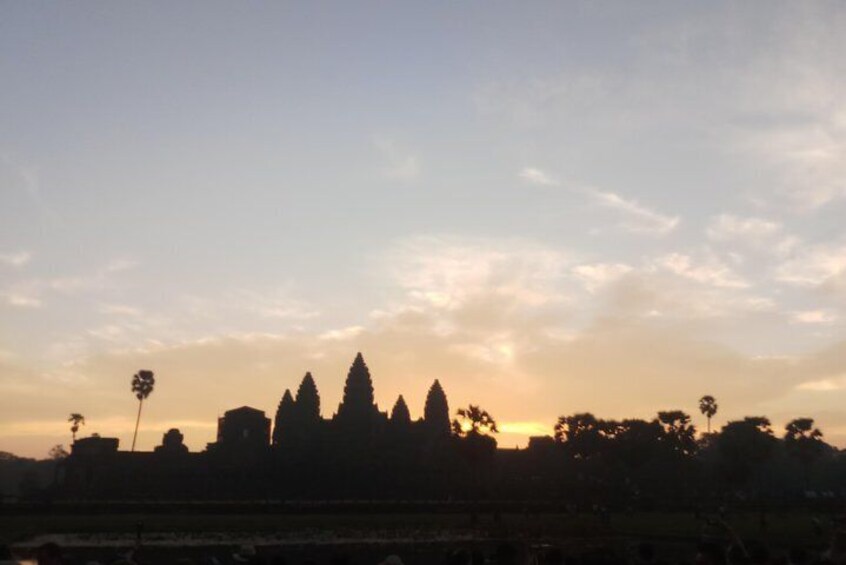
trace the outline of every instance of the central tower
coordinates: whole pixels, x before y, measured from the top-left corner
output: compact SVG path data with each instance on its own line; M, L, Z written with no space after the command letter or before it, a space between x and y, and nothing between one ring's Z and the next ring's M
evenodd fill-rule
M361 353L359 352L352 363L345 383L343 399L338 408L337 419L343 425L357 427L370 424L374 416L378 413L378 409L374 402L374 392L370 373Z
M338 430L341 434L350 438L358 436L363 439L372 435L379 415L379 409L373 399L373 382L370 378L370 372L360 352L353 362L344 385L344 399L338 407L338 413L335 417L335 421L338 425Z

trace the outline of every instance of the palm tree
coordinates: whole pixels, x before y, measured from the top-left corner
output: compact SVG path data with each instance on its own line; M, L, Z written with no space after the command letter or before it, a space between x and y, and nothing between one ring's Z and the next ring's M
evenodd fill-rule
M699 408L701 413L707 417L707 433L711 434L711 418L718 412L718 405L714 397L710 395L704 395L699 401Z
M85 425L85 419L83 415L78 413L71 413L67 421L72 423L71 429L73 440L75 443L76 435L79 430L80 425Z
M154 373L148 370L141 370L133 376L132 383L132 390L139 402L137 417L131 452L132 450L134 453L143 402L153 391L155 383Z

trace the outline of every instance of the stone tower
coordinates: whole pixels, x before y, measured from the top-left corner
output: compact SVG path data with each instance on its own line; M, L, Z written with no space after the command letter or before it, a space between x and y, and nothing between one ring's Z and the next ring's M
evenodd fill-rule
M296 396L296 408L298 419L301 424L307 425L316 423L320 418L320 397L314 380L310 372L307 372L298 388Z
M371 377L362 355L358 353L349 371L344 388L343 400L339 406L336 418L341 425L358 428L364 426L369 427L379 410L374 402L374 394Z
M424 424L428 431L434 436L450 436L450 429L449 409L445 393L438 380L435 380L428 392L425 403L424 414Z
M284 437L289 436L296 416L295 411L295 403L289 389L286 389L278 407L275 417L272 438L273 445L280 445Z
M410 413L406 403L402 395L400 395L397 400L391 412L390 421L393 425L402 426L406 426L411 424Z

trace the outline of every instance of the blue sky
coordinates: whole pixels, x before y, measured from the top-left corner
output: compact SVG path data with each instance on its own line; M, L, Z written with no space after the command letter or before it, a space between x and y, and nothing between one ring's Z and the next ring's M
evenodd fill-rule
M842 225L846 187L845 10L832 3L348 3L91 3L82 4L4 3L0 11L0 448L38 456L66 438L64 414L82 411L93 431L127 438L133 422L129 379L140 367L157 371L159 387L151 400L141 444L151 448L174 422L194 449L213 438L215 416L234 405L251 404L271 412L285 389L312 369L324 396L324 416L333 412L347 367L359 349L372 367L380 406L387 409L402 391L416 417L430 380L441 378L454 406L479 401L505 424L505 445L549 428L557 415L583 409L608 417L641 416L672 406L694 412L699 395L712 392L723 402L718 420L761 412L780 424L794 416L814 416L834 443L846 444L846 421L840 413L846 380L843 310L846 297L846 239Z

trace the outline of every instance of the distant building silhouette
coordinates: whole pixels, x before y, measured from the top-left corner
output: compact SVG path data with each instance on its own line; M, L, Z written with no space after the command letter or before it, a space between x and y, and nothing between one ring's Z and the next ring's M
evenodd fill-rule
M234 449L259 449L267 447L270 441L271 420L265 416L263 411L246 406L224 412L224 416L218 419L217 444L212 444L215 448Z

